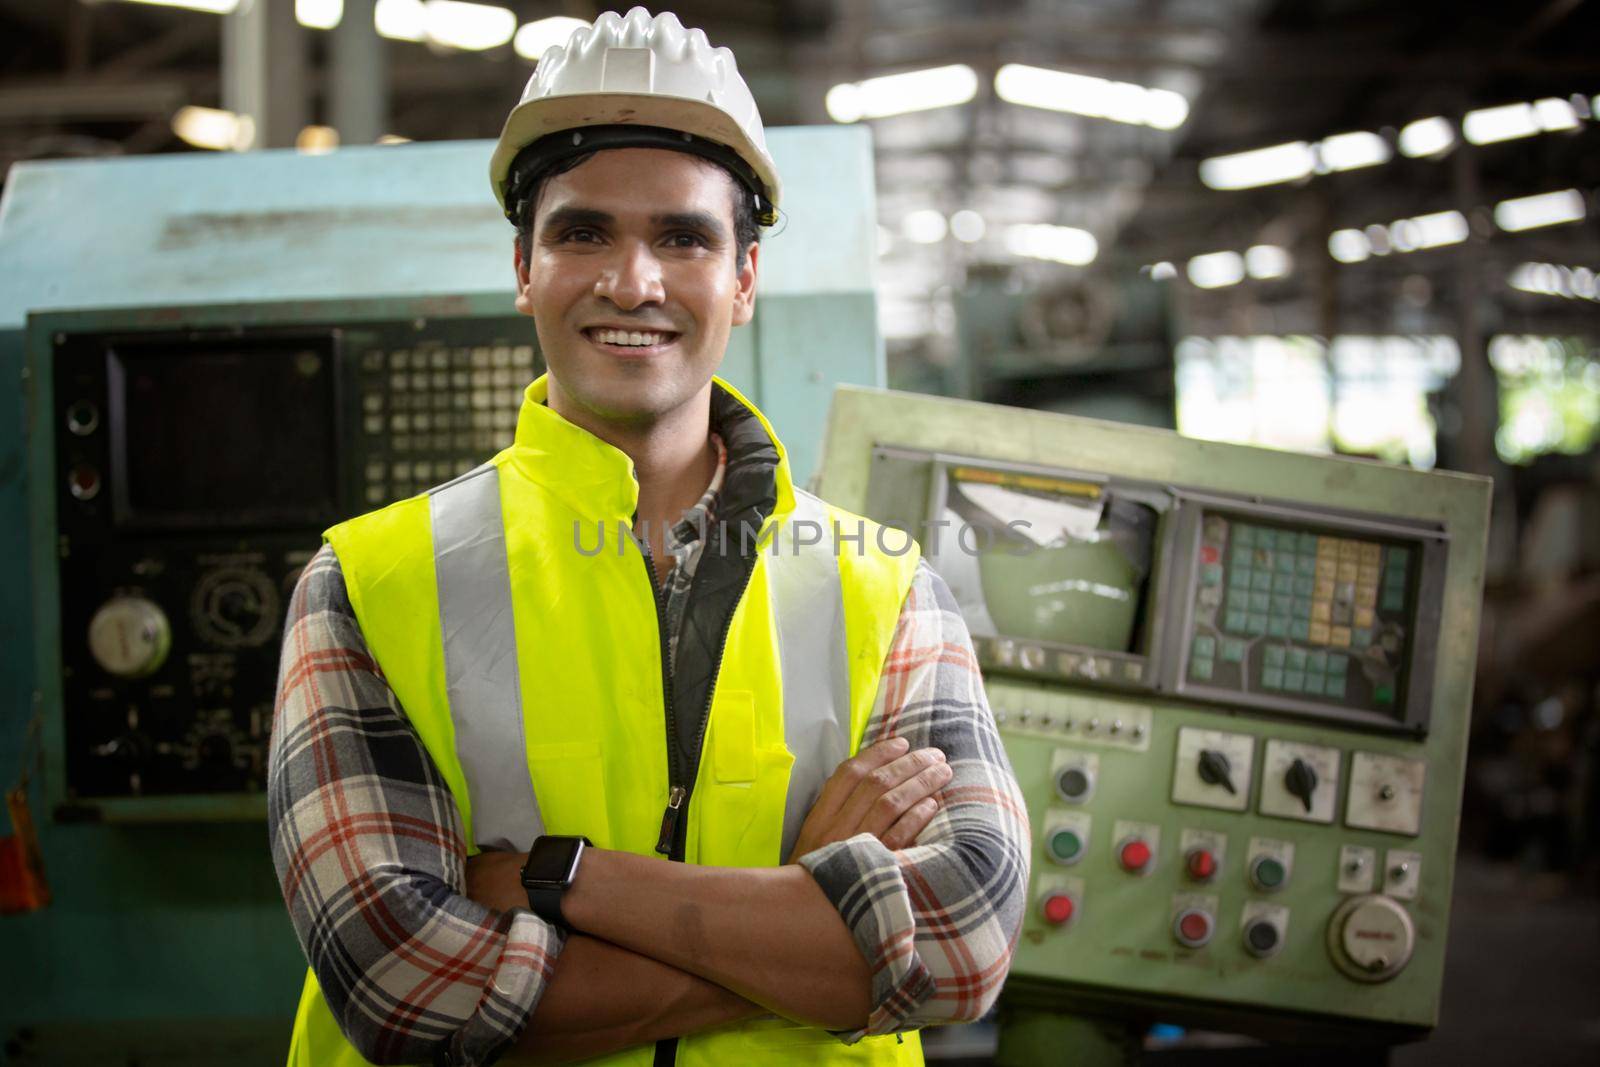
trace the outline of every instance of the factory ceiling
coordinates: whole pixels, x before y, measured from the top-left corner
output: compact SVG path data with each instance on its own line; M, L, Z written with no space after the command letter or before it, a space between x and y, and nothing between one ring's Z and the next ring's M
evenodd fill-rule
M1438 0L984 0L680 0L673 9L735 51L770 124L828 122L830 88L895 73L964 64L976 78L966 103L869 120L877 143L885 300L912 310L904 336L939 332L938 297L980 270L1038 289L1144 274L1171 275L1189 315L1224 330L1242 307L1271 310L1275 329L1316 331L1338 315L1384 319L1409 276L1498 279L1448 287L1463 300L1525 263L1600 267L1600 133L1593 112L1600 82L1600 4L1578 0L1468 4ZM19 159L187 150L173 131L173 112L186 105L220 106L223 80L220 20L212 14L112 0L0 0L0 170ZM386 42L389 131L413 140L492 137L533 64L507 46L472 52L397 40ZM1010 102L995 76L1019 67L1053 69L1183 98L1188 114L1125 123ZM1523 196L1576 189L1584 221L1521 232L1500 225L1497 205ZM1249 188L1228 189L1207 160L1285 145L1288 179ZM1282 248L1286 261L1251 269L1249 284L1205 287L1184 267L1194 256ZM305 112L327 122L329 33L303 30ZM1050 261L1016 229L1044 223L1092 235L1089 262ZM1471 111L1516 104L1535 133L1476 144L1461 124ZM1515 296L1507 314L1554 323L1593 321L1595 304ZM553 15L592 17L604 4L502 1L523 23ZM1452 144L1412 152L1413 123L1439 118L1450 128ZM1417 301L1413 284L1408 297L1424 317L1453 315L1449 300Z

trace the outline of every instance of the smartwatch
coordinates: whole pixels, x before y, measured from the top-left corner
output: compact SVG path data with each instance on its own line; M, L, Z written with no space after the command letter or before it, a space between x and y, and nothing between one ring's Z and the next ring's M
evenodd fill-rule
M540 835L533 843L521 873L521 882L527 894L530 908L535 915L567 935L572 929L564 918L561 908L562 897L575 881L583 852L593 844L584 836Z

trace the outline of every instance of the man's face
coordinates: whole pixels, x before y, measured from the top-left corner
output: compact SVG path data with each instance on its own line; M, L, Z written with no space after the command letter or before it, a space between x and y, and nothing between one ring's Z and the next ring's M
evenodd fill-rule
M522 262L519 246L517 310L534 318L537 334L554 382L565 395L607 422L642 425L657 421L703 392L723 359L731 327L749 322L753 309L757 250L752 247L743 269L737 269L731 179L720 167L674 150L629 148L602 151L571 170L547 179L535 209L528 262Z

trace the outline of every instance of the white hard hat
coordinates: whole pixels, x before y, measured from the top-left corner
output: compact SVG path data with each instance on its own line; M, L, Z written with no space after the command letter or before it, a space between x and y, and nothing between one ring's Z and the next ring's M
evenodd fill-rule
M702 30L686 30L675 15L667 11L653 17L642 7L633 7L624 18L606 11L590 26L575 30L565 45L546 49L517 106L510 113L491 159L490 175L496 198L515 223L517 204L508 201L519 179L542 170L562 158L610 147L659 146L690 152L722 163L758 196L758 217L764 226L775 222L781 187L775 165L766 147L762 123L754 100L728 48L713 48ZM519 162L518 155L538 142L539 148ZM551 136L571 131L571 137Z

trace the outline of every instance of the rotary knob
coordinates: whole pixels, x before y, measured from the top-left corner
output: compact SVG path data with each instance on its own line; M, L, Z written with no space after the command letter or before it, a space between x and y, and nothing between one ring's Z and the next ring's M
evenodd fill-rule
M1200 779L1207 784L1221 786L1231 795L1236 795L1236 788L1231 778L1231 765L1226 755L1220 751L1208 748L1201 751L1198 758L1197 772Z
M1296 757L1285 772L1284 785L1288 793L1302 801L1305 812L1309 814L1313 811L1313 795L1317 787L1318 781L1315 769L1303 759Z
M1415 945L1415 928L1408 912L1392 898L1374 893L1348 898L1330 917L1327 936L1329 952L1336 966L1349 977L1358 981L1373 983L1385 981L1397 975L1410 960Z
M105 603L91 619L88 630L88 643L91 654L100 667L113 676L128 679L145 677L157 671L165 661L171 646L171 629L166 615L155 602L139 596L119 596Z

